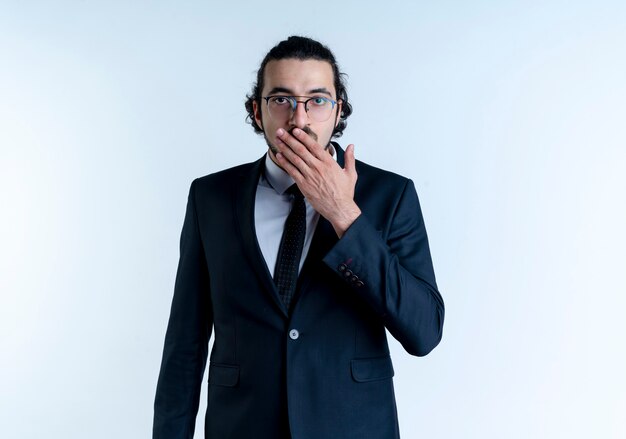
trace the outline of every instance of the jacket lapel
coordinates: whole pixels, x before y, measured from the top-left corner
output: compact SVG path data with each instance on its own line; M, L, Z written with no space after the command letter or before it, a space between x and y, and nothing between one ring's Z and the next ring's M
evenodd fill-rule
M266 292L276 304L283 314L287 317L288 313L280 298L271 274L268 269L259 246L256 234L254 218L256 191L260 175L263 169L265 156L250 165L242 168L239 177L239 181L233 192L233 201L235 216L240 232L242 248L260 283Z

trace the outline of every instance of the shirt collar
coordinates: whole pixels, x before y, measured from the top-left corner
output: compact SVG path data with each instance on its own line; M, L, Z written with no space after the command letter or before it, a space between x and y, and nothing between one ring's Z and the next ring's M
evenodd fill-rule
M275 163L270 157L269 152L266 154L265 163L265 176L267 180L272 187L277 193L281 195L285 193L288 188L295 183L292 177L288 174Z

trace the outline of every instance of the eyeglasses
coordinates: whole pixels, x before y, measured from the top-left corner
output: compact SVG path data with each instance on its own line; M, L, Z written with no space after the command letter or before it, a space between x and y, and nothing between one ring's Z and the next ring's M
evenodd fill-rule
M329 119L337 102L329 98L318 96L311 97L303 96L295 96L274 95L263 97L266 102L270 116L273 120L281 121L289 119L296 110L298 103L303 103L306 113L311 120L318 122L323 122ZM305 98L305 100L298 100L295 98Z

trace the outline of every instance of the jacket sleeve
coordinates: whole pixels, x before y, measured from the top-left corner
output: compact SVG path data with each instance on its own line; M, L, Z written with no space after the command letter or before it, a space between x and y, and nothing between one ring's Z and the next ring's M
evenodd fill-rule
M164 347L154 406L153 439L189 439L193 437L203 375L206 364L208 347L212 326L212 316L209 287L209 276L199 229L196 208L195 180L190 188L185 218L180 239L180 255L175 284L174 293Z
M373 226L364 213L359 216L336 244L324 257L325 264L343 278L347 285L373 308L391 334L397 339L410 354L420 356L427 354L441 341L444 317L444 302L437 289L426 231L416 191L412 180L407 180L392 216L387 238Z

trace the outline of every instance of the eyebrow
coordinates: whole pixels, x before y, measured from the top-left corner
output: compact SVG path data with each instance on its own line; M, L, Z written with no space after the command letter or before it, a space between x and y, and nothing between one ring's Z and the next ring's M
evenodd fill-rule
M293 91L287 88L283 87L274 87L269 91L268 95L272 95L276 93L282 93L293 94ZM317 88L309 90L307 94L313 94L318 93L325 94L332 98L332 94L324 87L320 87L322 88Z

